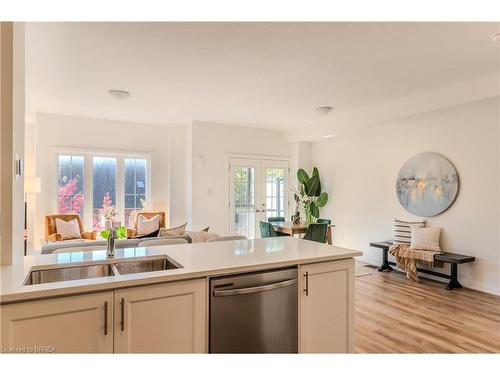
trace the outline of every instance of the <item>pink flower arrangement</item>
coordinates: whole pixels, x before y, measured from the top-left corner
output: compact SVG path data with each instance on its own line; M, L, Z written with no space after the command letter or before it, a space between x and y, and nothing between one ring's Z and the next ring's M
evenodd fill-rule
M101 209L99 209L97 216L93 220L93 226L94 230L100 230L102 225L101 224L101 218L108 219L112 220L116 217L117 213L116 207L112 205L112 200L108 191L105 195L103 198L103 204Z

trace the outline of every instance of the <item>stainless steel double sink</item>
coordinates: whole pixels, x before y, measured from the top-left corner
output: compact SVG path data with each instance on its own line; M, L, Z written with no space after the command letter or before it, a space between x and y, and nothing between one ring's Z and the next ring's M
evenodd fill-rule
M145 258L134 260L113 259L104 263L94 264L96 263L62 266L47 266L47 268L31 270L26 279L23 285L32 285L84 279L140 273L176 269L183 267L166 256L161 257Z

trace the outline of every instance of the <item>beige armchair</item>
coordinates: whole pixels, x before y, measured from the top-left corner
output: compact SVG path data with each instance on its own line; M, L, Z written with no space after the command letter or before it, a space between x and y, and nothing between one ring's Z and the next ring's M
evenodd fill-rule
M131 227L127 228L127 238L134 238L137 234L137 228L138 216L142 216L147 219L151 219L153 216L159 215L159 228L166 228L166 213L161 211L140 211L135 213L133 219L131 216L130 221Z
M68 221L76 219L79 225L81 235L83 239L92 240L96 240L97 233L96 231L86 232L84 229L80 216L77 214L58 214L54 215L49 215L45 216L45 240L49 242L58 241L63 241L62 235L59 233L57 233L55 220L56 218L61 220Z

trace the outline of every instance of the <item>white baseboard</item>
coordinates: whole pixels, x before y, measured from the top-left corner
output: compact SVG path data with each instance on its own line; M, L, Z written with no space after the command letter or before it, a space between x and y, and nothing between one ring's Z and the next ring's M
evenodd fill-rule
M475 290L495 295L500 296L500 289L492 289L483 285L480 284L472 280L460 280L460 282L464 287Z

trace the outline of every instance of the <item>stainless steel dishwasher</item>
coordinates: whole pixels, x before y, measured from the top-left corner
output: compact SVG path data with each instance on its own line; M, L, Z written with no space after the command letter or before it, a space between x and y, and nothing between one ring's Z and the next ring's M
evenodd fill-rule
M298 353L298 301L297 268L292 268L283 269L214 278L210 279L210 353Z

